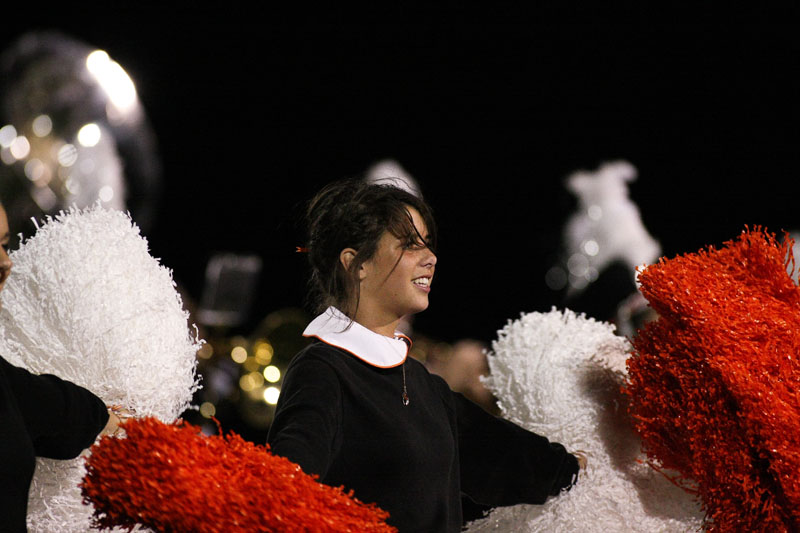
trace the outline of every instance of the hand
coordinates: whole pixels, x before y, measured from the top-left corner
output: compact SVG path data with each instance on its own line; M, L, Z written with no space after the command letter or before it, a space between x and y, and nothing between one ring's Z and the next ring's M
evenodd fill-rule
M109 417L108 422L102 431L100 436L111 435L116 436L121 429L120 425L123 421L132 416L130 412L118 406L112 406L108 409Z
M577 458L580 471L586 470L587 462L587 455L585 451L577 450L571 453Z

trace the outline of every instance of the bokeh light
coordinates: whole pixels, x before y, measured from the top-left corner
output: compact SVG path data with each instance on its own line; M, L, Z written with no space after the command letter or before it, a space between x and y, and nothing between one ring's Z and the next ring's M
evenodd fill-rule
M43 114L36 117L32 122L32 130L34 134L38 137L45 137L51 133L53 126L52 120L47 114Z
M264 390L263 397L265 402L270 405L274 405L277 404L278 398L280 394L280 389L276 387L268 387Z
M80 144L85 147L94 147L99 143L102 135L99 126L94 123L88 123L81 127L77 135L77 139Z
M0 147L5 148L9 148L14 140L17 136L16 128L12 125L4 125L0 130Z
M210 402L203 402L199 408L201 415L206 418L210 418L216 415L216 408L214 404Z
M233 360L237 363L241 364L245 362L247 358L247 350L242 346L235 346L231 351L230 355Z
M264 379L271 383L275 383L279 381L281 376L281 373L279 368L273 365L270 365L265 368L263 372Z
M10 152L12 156L18 160L25 159L30 152L30 143L27 138L23 135L19 135L12 141L9 147Z
M255 351L254 355L257 362L261 365L268 365L271 361L274 354L274 349L270 343L266 341L258 341L255 345Z

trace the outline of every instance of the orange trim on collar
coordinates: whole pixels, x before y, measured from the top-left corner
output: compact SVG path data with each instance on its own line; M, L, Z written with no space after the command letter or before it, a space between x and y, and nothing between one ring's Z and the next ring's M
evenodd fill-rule
M408 357L412 343L408 337L396 331L394 337L388 337L370 330L359 323L350 319L334 307L329 307L327 310L312 320L302 333L304 337L313 337L331 346L337 347L366 363L377 368L392 368L402 365Z
M343 347L324 340L316 335L303 335L304 337L311 338L315 338L321 342L333 347L340 349L345 352L351 355L369 365L378 368L386 369L393 368L403 365L405 361L408 357L408 352L402 361L398 363L393 365L389 365L385 366L376 364ZM406 339L408 337L402 336Z

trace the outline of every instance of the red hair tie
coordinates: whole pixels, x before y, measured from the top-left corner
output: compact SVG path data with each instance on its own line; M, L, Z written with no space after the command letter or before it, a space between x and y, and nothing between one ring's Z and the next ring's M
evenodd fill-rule
M297 246L296 249L296 253L308 253L308 248L304 247Z

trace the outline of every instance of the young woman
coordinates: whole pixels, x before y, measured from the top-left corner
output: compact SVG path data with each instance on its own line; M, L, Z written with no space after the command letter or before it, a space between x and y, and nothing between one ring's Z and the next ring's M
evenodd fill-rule
M562 446L489 414L448 387L443 379L429 373L421 363L407 356L411 340L395 332L403 316L426 310L436 267L434 219L428 206L416 196L391 185L346 180L327 186L311 201L307 213L309 225L307 252L311 267L311 288L320 312L303 334L316 340L294 358L288 367L268 440L273 452L298 463L305 472L318 475L321 482L351 490L360 501L373 502L391 514L387 522L402 531L455 532L462 530L461 493L482 505L494 506L521 503L542 503L576 481L580 463Z
M34 375L24 369L12 365L0 356L0 531L25 532L29 486L33 476L36 456L58 459L73 459L93 443L100 432L113 433L119 422L118 417L107 410L105 404L90 391L52 375ZM6 212L0 204L0 291L11 273L12 263L6 251L9 239L9 230Z

